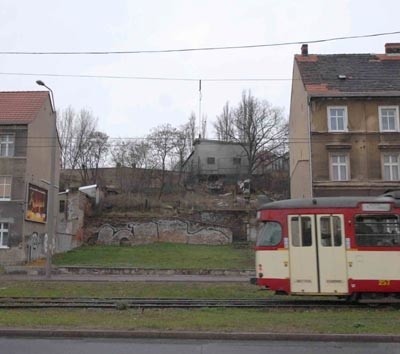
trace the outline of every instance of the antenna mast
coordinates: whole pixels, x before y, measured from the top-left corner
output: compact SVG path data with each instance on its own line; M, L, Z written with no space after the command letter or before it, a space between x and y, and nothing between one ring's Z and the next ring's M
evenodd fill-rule
M201 80L199 80L199 135L198 135L200 140L201 136L202 128L201 109L202 94L201 87Z

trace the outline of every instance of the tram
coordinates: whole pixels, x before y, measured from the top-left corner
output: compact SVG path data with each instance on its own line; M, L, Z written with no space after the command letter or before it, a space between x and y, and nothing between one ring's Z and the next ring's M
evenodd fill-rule
M396 192L377 197L328 197L308 199L298 199L277 201L266 204L258 210L257 215L260 226L256 243L256 277L251 282L281 294L312 295L334 295L350 299L390 297L400 298L400 192Z

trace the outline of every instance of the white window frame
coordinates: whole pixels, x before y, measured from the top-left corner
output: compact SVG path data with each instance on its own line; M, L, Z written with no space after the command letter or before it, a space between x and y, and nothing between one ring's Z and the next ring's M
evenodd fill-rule
M400 179L400 153L398 152L394 152L392 153L383 153L382 156L382 179L386 181L399 181ZM388 167L389 169L389 176L385 173L385 169ZM394 170L397 170L397 178L394 178ZM385 157L389 157L390 161L385 163ZM393 163L392 158L395 157L397 161Z
M0 201L10 201L11 199L12 181L12 176L0 176ZM10 194L9 196L6 196L6 192L7 186L9 186Z
M397 106L379 106L379 128L380 132L398 132L399 130L399 107ZM395 110L394 125L394 129L384 129L383 126L383 120L382 111L385 109L393 109Z
M327 114L328 122L327 120L328 126L328 131L331 132L347 132L348 130L348 117L347 106L328 106L327 109ZM343 109L343 129L333 129L331 123L332 114L331 110L333 110L334 109ZM336 117L336 124L338 127L338 122Z
M330 176L330 180L333 181L339 182L344 181L349 181L350 179L350 165L349 154L347 153L331 153L329 156ZM345 157L345 161L344 163L342 162L334 161L335 157ZM345 168L345 174L344 179L342 175L341 177L340 168L344 166ZM336 180L334 177L334 169L336 168L338 169L337 174L338 178Z
M8 237L9 237L9 224L4 222L0 222L0 248L9 248L8 246L3 244L4 240L3 234L6 232Z
M11 133L0 133L0 157L9 157L14 156L15 148L15 134Z

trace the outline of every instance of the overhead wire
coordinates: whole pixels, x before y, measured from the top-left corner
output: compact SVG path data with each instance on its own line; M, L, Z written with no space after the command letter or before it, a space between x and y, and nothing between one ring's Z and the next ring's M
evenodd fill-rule
M344 36L321 39L273 43L257 44L226 46L205 47L193 48L166 49L154 50L129 50L109 51L111 50L103 51L0 51L0 55L110 55L143 54L168 53L184 52L205 51L222 50L247 49L283 46L296 45L306 43L311 43L311 44L335 41L344 40L366 38L391 35L400 34L400 31L395 31L391 32L386 32L348 36Z
M60 77L83 78L110 79L120 79L143 80L148 80L171 81L179 81L198 82L199 80L209 82L221 82L225 81L228 82L241 81L239 82L248 81L290 81L293 79L287 78L203 78L184 78L174 77L156 77L134 76L108 75L97 75L75 74L64 74L42 73L34 73L12 72L0 72L0 75L23 76L31 76L54 77Z
M394 31L390 32L386 32L349 36L344 36L313 40L285 42L231 46L193 48L155 50L143 50L121 51L58 51L0 51L0 55L91 55L114 54L130 54L153 53L165 53L178 52L201 51L220 50L235 49L247 49L269 47L284 46L307 43L319 43L342 40L365 38L400 34L400 31ZM185 81L189 82L194 81L199 82L199 80L207 82L239 82L246 81L250 82L281 81L290 81L295 79L289 78L204 78L164 77L112 75L66 74L44 73L9 72L0 72L0 75L29 76L56 77L85 78L112 79L148 80L167 81Z

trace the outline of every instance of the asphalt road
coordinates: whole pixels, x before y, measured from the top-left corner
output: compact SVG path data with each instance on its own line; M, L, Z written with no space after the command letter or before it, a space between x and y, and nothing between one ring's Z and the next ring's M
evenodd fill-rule
M148 354L152 353L167 354L236 354L242 353L263 354L289 354L293 353L300 354L337 354L341 353L362 354L400 354L400 343L327 342L267 341L231 341L151 339L74 339L0 338L1 353L8 354L41 354L45 353L58 354L108 354L112 353L135 354Z

